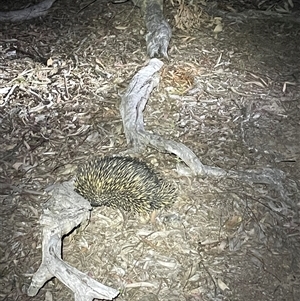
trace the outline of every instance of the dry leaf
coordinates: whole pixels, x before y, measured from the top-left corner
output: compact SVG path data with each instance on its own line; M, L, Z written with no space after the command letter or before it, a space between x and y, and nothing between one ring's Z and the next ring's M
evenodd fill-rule
M229 288L222 280L218 279L217 280L217 281L219 288L223 291L227 290L225 289L231 290Z
M222 24L217 24L214 29L214 32L217 33L224 31L223 30Z
M23 165L23 162L17 162L12 165L12 166L15 170L19 170L19 167Z
M48 67L53 65L53 61L51 57L47 60L47 65Z
M242 221L242 217L240 216L234 216L230 218L225 222L225 227L228 229L232 229L237 227L241 222Z

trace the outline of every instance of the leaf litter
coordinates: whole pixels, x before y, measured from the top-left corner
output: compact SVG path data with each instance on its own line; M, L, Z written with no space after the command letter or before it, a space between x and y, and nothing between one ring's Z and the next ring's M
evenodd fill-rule
M285 192L292 201L288 203L284 201L280 192L262 183L251 184L231 179L214 179L179 176L176 171L181 165L174 157L148 149L140 156L159 170L179 188L179 198L173 207L158 214L155 224L149 223L149 217L132 215L105 207L96 209L92 213L90 224L65 238L63 252L64 260L102 283L120 290L119 300L269 300L297 299L300 295L299 248L299 117L299 85L286 83L298 83L297 73L299 44L295 40L289 24L256 19L243 24L228 24L215 38L212 26L199 25L201 30L190 29L188 44L180 44L180 31L175 31L170 52L170 61L165 63L159 88L153 93L145 109L145 125L154 132L181 142L190 147L205 164L221 167L227 170L277 168L285 172ZM131 3L101 7L101 19L92 7L76 14L81 3L75 2L66 10L67 1L55 7L62 14L58 19L53 12L41 21L31 22L29 32L27 25L10 25L1 36L1 99L1 227L5 230L1 243L1 267L0 296L6 300L24 299L32 275L39 265L41 258L41 237L39 221L42 205L47 199L47 192L53 184L73 177L77 165L94 155L108 155L124 151L127 147L118 108L121 96L130 80L145 61L145 44L139 28L142 21L138 9L132 8ZM34 299L41 300L47 298L66 300L71 298L71 292L54 279ZM210 19L204 14L201 24L210 24ZM274 59L274 51L287 54ZM134 11L133 18L128 19L128 11ZM262 22L266 33L260 33ZM115 17L106 19L112 11ZM177 11L170 6L170 13Z

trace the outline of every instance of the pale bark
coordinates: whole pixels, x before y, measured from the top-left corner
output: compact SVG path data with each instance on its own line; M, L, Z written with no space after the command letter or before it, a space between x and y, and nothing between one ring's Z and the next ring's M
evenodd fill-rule
M57 184L53 190L51 198L46 204L40 219L40 223L43 229L42 256L42 262L39 268L34 274L29 288L27 292L28 296L35 296L47 281L54 277L58 279L74 292L75 301L91 301L96 298L99 299L111 300L117 296L119 292L98 282L91 278L86 274L79 271L62 260L62 247L63 237L79 226L83 227L89 222L91 207L90 203L74 191L73 181Z

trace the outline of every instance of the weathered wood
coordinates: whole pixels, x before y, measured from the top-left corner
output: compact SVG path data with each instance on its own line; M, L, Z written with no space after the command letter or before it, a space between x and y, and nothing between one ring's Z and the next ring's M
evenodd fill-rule
M193 152L187 147L181 143L180 143L166 139L158 135L145 131L143 117L143 111L152 91L159 84L159 76L158 72L163 65L162 61L155 58L149 61L148 65L143 68L134 76L121 100L120 111L123 121L124 131L128 144L132 144L135 151L139 151L140 148L150 145L163 152L167 151L175 154L184 161L195 174L204 174L204 166Z
M52 196L46 204L40 219L40 223L43 228L42 257L42 262L39 268L33 276L32 281L27 292L28 296L35 296L44 284L53 277L57 278L74 292L75 301L91 301L96 298L99 299L112 300L120 293L116 290L106 286L94 280L85 274L79 271L62 260L61 253L63 236L68 234L79 225L84 226L89 222L91 207L90 203L74 191L73 181L55 185L52 192Z
M190 170L181 167L179 173L196 175L204 177L208 176L215 177L228 177L253 184L254 183L261 183L270 185L279 192L281 196L285 201L294 205L292 200L288 196L283 185L285 175L282 171L275 169L271 169L267 168L259 170L237 171L232 170L228 171L221 168L204 165L192 150L183 144L172 140L166 139L154 133L150 133L144 129L143 111L152 91L159 83L159 77L158 73L164 64L159 60L155 58L150 60L148 64L135 74L121 100L120 111L123 121L124 131L128 144L133 146L132 152L138 152L143 148L149 145L163 152L167 151L176 155L188 166Z

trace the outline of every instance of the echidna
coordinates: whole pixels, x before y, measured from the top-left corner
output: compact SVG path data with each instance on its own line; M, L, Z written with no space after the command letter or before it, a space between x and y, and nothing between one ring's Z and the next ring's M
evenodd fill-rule
M176 192L173 186L164 182L156 173L143 162L129 157L105 157L94 159L79 167L75 181L75 190L90 202L92 206L109 206L115 208L121 208L127 211L144 212L150 212L152 210L170 206L174 201Z

